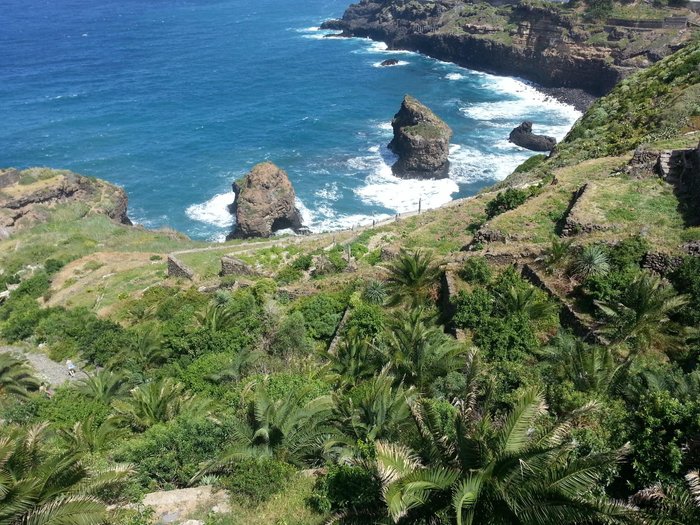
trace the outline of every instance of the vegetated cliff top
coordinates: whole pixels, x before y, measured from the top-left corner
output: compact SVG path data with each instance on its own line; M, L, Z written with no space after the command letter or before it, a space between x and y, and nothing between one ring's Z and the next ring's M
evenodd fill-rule
M460 0L437 0L432 2L364 0L349 7L341 20L326 22L325 27L343 30L346 35L365 36L386 41L390 46L420 51L436 58L452 61L464 66L524 77L547 86L579 88L598 96L607 92L621 79L635 70L646 67L670 54L680 45L688 41L697 30L698 14L684 7L652 6L642 1L625 3L608 0L591 0L587 2L553 3L530 1L507 3L464 2Z

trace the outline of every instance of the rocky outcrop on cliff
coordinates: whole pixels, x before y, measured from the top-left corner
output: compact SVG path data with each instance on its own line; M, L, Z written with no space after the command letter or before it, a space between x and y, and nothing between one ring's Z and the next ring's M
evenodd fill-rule
M120 223L132 224L127 215L128 198L123 189L103 181L78 175L69 171L62 171L43 168L34 168L25 170L8 169L0 170L0 237L7 237L15 231L47 220L52 210L61 204L80 203L85 204L85 213L96 213L103 214Z
M404 178L444 178L448 176L449 163L448 159L450 138L452 133L451 129L427 107L411 96L405 95L401 107L392 120L392 125L394 136L388 146L399 158L392 167L392 171L396 176Z
M624 27L597 25L578 23L574 15L552 6L537 6L523 3L496 7L486 2L466 3L460 0L435 0L427 3L402 0L362 0L348 8L341 19L327 22L323 27L342 31L345 36L367 37L386 42L391 48L418 51L438 59L453 62L462 66L503 74L520 76L548 87L578 88L598 97L605 94L624 76L659 60L691 37L691 31Z
M236 218L236 226L228 238L270 237L275 231L289 228L297 232L303 231L302 219L295 203L296 195L286 172L270 162L265 162L255 166L248 174L233 184L233 190L236 194L233 206L233 212Z
M551 151L556 145L556 139L552 137L544 135L537 135L532 132L532 122L528 121L525 121L513 129L509 135L509 141L519 146L533 151L544 152Z

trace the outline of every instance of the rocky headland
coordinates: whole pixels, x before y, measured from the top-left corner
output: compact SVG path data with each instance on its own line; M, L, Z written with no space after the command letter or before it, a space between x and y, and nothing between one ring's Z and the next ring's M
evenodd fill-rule
M553 150L556 145L556 139L553 137L533 133L532 129L533 123L529 121L525 121L513 129L509 135L509 141L519 146L533 151L546 152Z
M69 171L38 168L20 170L10 169L0 169L0 239L7 237L16 231L45 221L58 206L65 204L83 204L86 214L93 213L103 214L122 224L132 224L127 215L128 197L122 188L94 178L82 176Z
M394 136L388 146L399 158L392 167L393 174L402 178L444 178L448 176L449 160L448 162L449 145L452 132L448 125L444 122L427 107L411 96L405 95L401 107L392 120L392 125Z
M605 95L620 80L638 69L647 67L668 55L693 36L685 17L670 17L665 15L677 13L659 10L659 20L632 23L628 20L587 18L582 6L547 6L524 3L479 2L469 3L458 0L437 0L429 2L398 0L362 0L348 8L341 19L328 21L321 27L341 31L344 36L367 37L387 43L390 48L416 51L441 60L452 62L464 67L507 75L519 76L555 90L551 93L585 110L594 97ZM558 88L574 89L580 92L563 94ZM687 10L688 17L697 17Z
M301 215L295 204L296 196L292 185L286 172L270 162L265 162L257 165L241 179L234 182L233 190L236 194L232 209L236 219L235 229L227 238L269 237L276 231L284 229L291 229L299 234L304 232Z

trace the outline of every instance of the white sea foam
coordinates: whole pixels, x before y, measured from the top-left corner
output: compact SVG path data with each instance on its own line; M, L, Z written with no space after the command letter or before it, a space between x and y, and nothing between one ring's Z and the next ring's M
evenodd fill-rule
M456 182L450 179L432 180L401 179L394 176L390 166L386 159L393 161L388 151L384 151L384 156L379 152L369 156L357 157L348 160L348 166L353 169L370 170L364 185L354 190L356 194L367 205L379 205L396 212L402 213L417 210L420 198L422 209L428 209L438 207L450 201L452 194L458 191L458 186Z
M340 198L340 194L337 183L333 182L334 183L326 183L323 188L316 190L314 194L318 198L332 201L336 201Z
M450 162L450 178L459 183L471 183L481 180L501 180L508 176L519 165L535 153L524 150L512 144L505 142L511 148L507 151L502 149L488 153L464 146L458 147L451 145L449 158Z
M230 190L229 192L218 194L205 202L191 205L185 210L188 217L194 220L223 228L232 226L235 222L233 216L230 212L229 207L233 202L236 194Z
M377 62L373 63L373 67L379 68L388 67L394 67L405 66L409 64L409 62L407 61L400 60L395 64L387 65L383 65L382 61Z
M459 73L450 73L444 76L448 80L455 81L462 80L465 76Z
M381 123L377 126L380 130L392 132L393 130L391 122L384 122L382 123Z
M493 102L482 102L468 105L460 108L460 112L469 118L480 121L488 125L507 128L515 126L524 120L535 120L535 133L551 135L560 140L564 137L573 124L582 114L572 106L559 101L539 91L534 87L518 79L507 77L498 77L491 75L479 73L488 88L512 99ZM536 116L546 112L548 120L558 123L549 125L536 123Z

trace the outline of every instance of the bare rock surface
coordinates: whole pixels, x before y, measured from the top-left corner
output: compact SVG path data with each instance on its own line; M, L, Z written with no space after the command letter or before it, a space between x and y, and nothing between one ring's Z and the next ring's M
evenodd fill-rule
M533 151L544 152L551 151L556 145L556 139L552 137L533 133L532 129L533 123L529 121L525 121L512 130L509 136L509 141L519 146Z
M226 513L230 511L229 497L225 491L216 491L208 485L198 487L165 491L160 491L146 494L142 503L154 510L154 518L157 523L166 524L197 525L195 520L190 519L193 513L198 512Z
M449 147L452 131L443 121L428 108L410 95L405 95L400 110L393 118L392 123L394 137L388 146L399 158L392 168L394 175L404 178L444 178L448 176L449 160L448 162Z
M270 162L265 162L255 166L248 174L233 184L233 189L236 195L233 207L236 219L236 227L229 237L230 238L270 237L276 230L289 229L299 233L303 232L302 218L295 202L296 198L294 190L286 172Z

